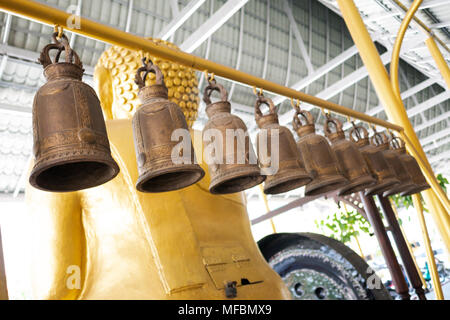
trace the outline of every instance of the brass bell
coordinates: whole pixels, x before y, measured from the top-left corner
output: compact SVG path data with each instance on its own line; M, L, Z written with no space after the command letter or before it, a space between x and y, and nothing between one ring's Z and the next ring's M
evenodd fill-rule
M309 196L325 194L331 191L339 189L351 183L341 174L337 159L335 154L325 137L316 134L313 116L309 111L297 109L293 119L293 127L300 139L296 142L302 156L306 169L313 179L305 188L305 195ZM305 120L305 124L302 124L299 115Z
M399 158L403 163L406 170L410 176L413 184L411 188L400 193L401 196L406 196L421 192L425 190L430 188L430 186L427 182L418 164L416 159L407 153L404 142L399 138L399 144L395 150L399 156Z
M410 190L415 186L409 174L406 170L405 165L400 158L400 154L396 151L405 143L398 137L392 137L389 144L383 139L380 144L384 150L383 153L384 157L391 166L397 178L400 182L400 184L384 192L382 196L386 197L403 192Z
M380 194L390 189L401 182L395 177L395 176L391 168L387 162L379 148L369 142L368 133L366 129L362 126L353 125L355 126L350 130L350 139L357 144L372 174L376 179L377 183L373 186L366 189L365 195L368 196Z
M206 112L209 119L203 130L203 136L207 133L214 133L220 137L212 135L210 137L219 138L221 142L217 147L222 152L220 158L208 163L211 179L209 190L212 194L223 194L239 192L260 184L265 180L265 176L261 174L253 148L247 130L245 123L238 117L231 114L231 105L227 98L228 94L225 88L214 80L211 80L204 90L203 100L206 104ZM222 100L212 103L210 97L213 91L219 91ZM205 150L213 141L205 141Z
M205 174L202 168L197 164L187 124L183 113L177 104L168 100L168 90L165 85L163 75L159 68L150 61L147 63L144 57L142 66L137 70L135 81L139 88L138 98L142 104L135 113L132 120L134 141L139 175L136 185L137 190L144 192L163 192L181 189L199 181ZM146 77L150 72L155 73L156 81L153 85L145 86ZM185 133L181 142L171 138L175 132ZM145 76L140 76L143 71Z
M111 155L109 143L100 103L94 90L82 81L84 69L77 53L70 48L67 37L63 34L58 41L57 33L53 33L53 43L49 44L42 50L39 61L44 66L44 74L47 81L38 91L35 96L32 113L33 123L33 152L35 159L35 163L29 178L30 184L36 188L47 191L58 192L75 191L100 185L114 178L119 173L119 168ZM49 50L57 50L54 63L50 58ZM60 54L65 51L65 62L59 62Z
M332 118L327 113L327 118L325 122L324 129L325 135L331 142L331 147L337 158L339 167L344 177L348 179L350 183L339 189L338 194L340 196L350 195L350 194L361 191L370 186L376 183L357 145L352 141L346 139L342 126L342 124L338 119ZM334 125L336 131L331 130L330 124Z
M288 128L279 125L277 112L271 99L265 97L260 94L255 104L255 117L257 124L260 129L257 136L257 144L258 156L261 166L263 174L267 173L267 177L264 183L264 193L269 194L277 194L289 191L304 186L312 180L311 176L305 169L302 163L300 154L292 134ZM263 115L260 108L263 103L269 107L269 114ZM262 151L262 147L267 147L267 152ZM278 147L274 151L273 147ZM271 170L275 168L279 170Z

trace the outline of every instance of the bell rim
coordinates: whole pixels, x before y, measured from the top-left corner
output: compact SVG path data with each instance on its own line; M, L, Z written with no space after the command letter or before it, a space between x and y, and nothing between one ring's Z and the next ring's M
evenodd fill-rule
M303 187L309 183L313 180L310 174L308 174L305 169L304 172L305 173L299 172L301 169L289 169L280 175L276 173L274 176L275 180L275 176L279 175L276 179L276 183L270 181L271 179L266 180L264 184L264 194L278 194L283 193ZM280 185L287 184L285 183L291 180L293 181L292 185L288 185L288 188L280 188ZM277 188L279 188L277 193L272 191Z
M407 190L399 194L402 196L406 196L416 194L431 188L431 186L427 183L425 184L421 184L417 186L412 187L411 190Z
M74 192L82 190L99 186L108 182L112 180L117 176L120 171L120 169L116 161L112 158L111 154L104 152L99 152L94 154L95 156L91 155L81 154L74 157L72 155L71 159L63 158L59 158L55 160L47 160L45 164L41 163L45 160L45 158L41 159L34 164L29 176L29 181L30 185L37 189L44 191L51 192ZM58 165L68 164L78 162L94 162L109 166L112 170L110 175L106 175L101 179L97 181L93 184L88 184L87 186L75 188L68 190L64 190L53 188L52 189L43 187L38 184L37 181L38 176L51 167ZM98 155L106 155L108 158L102 158Z
M221 176L217 176L211 179L209 190L210 194L228 194L241 192L248 189L260 184L266 180L266 176L261 174L260 170L258 166L253 166L246 168L242 168L242 170L237 171L233 174L229 174L230 179L229 180L241 178L247 176L253 176L255 179L249 182L243 187L238 190L234 190L229 192L217 192L217 189L224 183L230 181L220 181Z
M338 195L340 196L344 196L352 194L357 192L362 191L376 183L376 179L369 175L365 175L365 176L360 177L352 181L347 185L340 189L339 188Z
M349 183L348 179L341 175L334 175L333 179L328 178L329 180L326 178L330 176L324 176L314 179L313 179L312 183L308 184L305 189L305 196L313 196L324 195L330 192L334 191L343 187ZM320 185L311 190L310 187L316 184ZM316 190L322 190L319 192ZM325 187L321 186L325 185Z
M391 188L397 186L395 185L401 184L399 180L395 178L390 178L385 180L382 184L378 184L370 188L365 192L365 196L371 196L375 195L382 194L386 191L387 191Z
M155 170L146 172L138 177L135 185L137 190L143 193L158 193L174 191L182 189L190 186L200 181L205 175L205 171L197 164L182 164L169 167L164 167L160 169ZM176 172L183 173L189 173L193 174L190 180L188 180L174 188L172 184L168 184L164 187L148 189L144 189L143 186L146 183L151 179L165 175L165 174L176 173Z
M400 194L403 192L407 192L416 186L412 183L408 183L405 185L406 184L401 184L397 186L395 186L391 189L387 190L384 192L383 191L383 196L386 197L391 196L396 194Z

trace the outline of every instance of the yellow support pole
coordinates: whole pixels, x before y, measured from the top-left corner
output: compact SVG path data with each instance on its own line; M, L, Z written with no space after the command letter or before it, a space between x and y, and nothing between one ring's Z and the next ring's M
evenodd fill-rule
M433 251L431 247L431 244L424 217L423 213L423 209L420 197L420 195L416 194L412 196L414 205L417 210L420 225L421 225L423 239L426 251L426 253L432 279L434 289L437 300L443 300L444 298L441 285L438 274L436 265Z
M398 74L399 68L399 59L402 42L410 22L423 0L415 0L408 11L407 11L406 15L401 24L393 47L392 53L392 57L390 65L390 80L392 88L395 94L401 99L400 89L399 82Z
M133 50L142 50L148 52L157 57L202 71L207 71L221 77L236 81L248 86L260 88L273 93L302 101L347 116L397 131L402 131L402 127L343 106L293 89L211 61L199 57L179 50L170 49L164 45L157 44L142 37L125 32L121 30L104 25L85 18L80 17L80 21L79 28L68 26L67 21L70 21L71 14L41 3L29 0L0 0L0 9L5 10L20 16L24 16L29 18L51 26L59 25L65 29L75 33Z
M450 89L450 70L437 45L432 35L425 42L432 56L446 83L448 88Z
M406 236L406 234L401 224L399 224L400 229L407 245L409 251L413 260L415 266L417 270L424 288L427 288L427 284L424 278L420 268L418 264L413 251L411 245ZM391 197L389 200L394 213L397 220L399 220L399 217L397 209L394 202Z
M263 186L261 183L259 186L261 195L264 201L267 212L270 212L270 209L267 197L265 193L264 192ZM273 232L274 233L276 233L276 230L275 225L272 218L271 217L270 221Z
M390 85L390 81L388 75L380 58L377 50L362 20L358 10L352 0L336 0L339 6L345 21L355 43L359 50L360 55L369 73L370 78L390 120L404 127L404 135L409 150L417 160L428 181L433 188L434 193L430 190L424 191L426 201L430 209L433 208L442 221L448 220L450 209L450 204L446 195L438 183L427 160L424 152L409 120L401 100L395 94ZM450 248L450 242L448 242L449 231L448 228L441 228L443 239L446 243L447 248ZM442 206L437 204L440 199Z

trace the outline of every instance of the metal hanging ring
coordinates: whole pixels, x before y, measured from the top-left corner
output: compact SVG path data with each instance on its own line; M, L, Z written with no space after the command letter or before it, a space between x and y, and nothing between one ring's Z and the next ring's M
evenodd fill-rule
M53 32L52 37L54 43L51 43L45 46L42 51L38 60L42 64L44 68L51 64L58 63L62 52L65 51L65 63L73 63L83 69L82 63L77 54L70 46L68 39L64 33L62 33L58 40L58 32ZM58 50L56 55L54 61L51 60L49 52L54 49Z
M143 66L138 69L135 76L135 83L138 85L139 89L145 87L145 82L147 77L149 73L154 73L156 77L156 79L155 84L160 85L165 85L164 82L164 77L161 71L158 66L155 65L151 60L144 57L143 59L142 57L142 62ZM141 73L144 72L144 76L142 78Z
M217 91L220 93L221 97L221 101L224 102L228 101L228 93L226 89L220 84L218 84L214 79L214 82L209 82L208 86L205 87L203 96L203 100L207 105L211 104L211 100L210 97L213 91Z

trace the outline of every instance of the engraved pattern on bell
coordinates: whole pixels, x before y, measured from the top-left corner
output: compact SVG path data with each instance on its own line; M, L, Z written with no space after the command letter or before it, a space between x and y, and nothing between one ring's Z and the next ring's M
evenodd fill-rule
M195 154L190 137L187 124L183 113L177 104L168 100L168 91L165 85L163 75L160 69L150 61L147 63L144 57L142 66L138 69L135 79L136 83L139 87L139 98L142 104L133 116L132 125L139 176L136 183L137 190L144 192L163 192L177 190L191 185L199 181L204 176L205 172L196 162ZM177 145L182 142L186 142L188 150L184 150L180 153L190 156L186 161L174 163L173 150L179 155L180 151ZM181 138L189 141L173 141L172 134L181 128L187 135ZM145 86L146 77L153 72L156 76L156 84ZM140 77L143 71L145 76Z
M347 195L364 190L367 187L373 185L376 181L372 176L366 163L357 145L353 142L345 138L345 134L342 127L342 123L338 119L332 118L328 115L325 122L324 131L327 137L331 142L331 149L335 152L340 170L344 177L348 179L350 183L339 190L337 195ZM334 125L335 131L332 130L331 125Z
M239 192L255 186L263 182L266 177L261 173L245 123L241 119L235 115L231 114L231 105L227 99L227 92L223 86L219 84L214 80L210 80L208 84L205 88L203 98L206 105L206 112L209 119L203 130L203 134L210 130L215 130L222 138L222 146L216 146L222 149L222 159L218 159L218 163L214 162L209 164L211 179L209 189L212 194L223 194ZM212 103L210 97L213 91L218 91L222 97L219 101ZM214 141L205 141L205 150ZM231 137L233 141L228 141ZM232 148L229 147L232 142Z
M309 183L312 179L311 174L306 171L292 133L285 127L279 125L278 118L275 107L271 99L259 95L255 104L255 116L257 124L260 129L257 136L257 147L258 157L260 160L262 168L267 169L274 166L278 162L278 170L274 173L268 175L264 184L264 193L269 194L277 194L289 191L303 186ZM266 104L269 108L269 114L263 115L260 109L261 104ZM266 140L267 153L263 152L261 146L261 141ZM278 144L278 149L273 151L272 147L273 143Z
M308 111L297 109L293 119L293 127L299 137L297 145L303 158L303 162L307 171L313 176L313 180L305 187L305 196L324 194L343 187L350 182L341 174L337 158L326 138L315 133L314 119ZM304 125L299 117L306 121Z
M44 71L47 81L36 93L33 105L33 152L35 156L35 161L29 180L31 185L41 190L57 192L75 191L100 185L114 178L119 173L119 167L111 156L110 148L100 103L93 89L81 81L84 70L76 52L71 49L65 35L58 40L55 33L53 37L54 42L44 47L39 60L44 67ZM49 50L59 50L54 62L50 59ZM59 62L59 57L64 50L66 62Z

